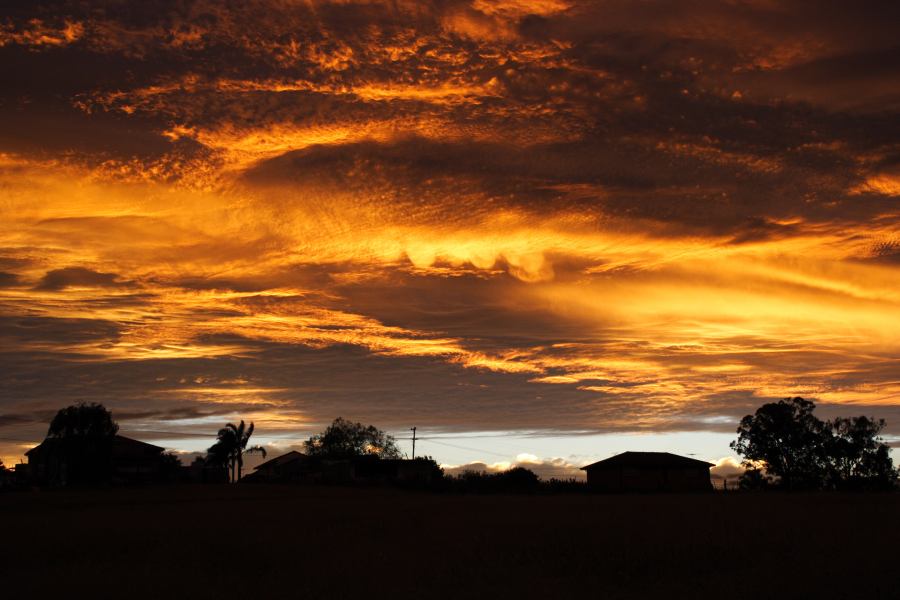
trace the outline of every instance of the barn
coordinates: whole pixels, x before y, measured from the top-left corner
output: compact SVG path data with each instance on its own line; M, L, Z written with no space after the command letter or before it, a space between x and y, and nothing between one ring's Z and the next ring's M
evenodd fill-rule
M588 486L598 490L614 492L712 491L709 469L715 465L707 462L665 452L625 452L581 468L586 472Z

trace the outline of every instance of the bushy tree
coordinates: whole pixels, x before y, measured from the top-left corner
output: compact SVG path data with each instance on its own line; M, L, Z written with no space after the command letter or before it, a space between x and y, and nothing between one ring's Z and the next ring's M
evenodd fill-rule
M491 473L483 471L467 470L456 477L451 488L457 491L464 492L489 493L510 493L533 492L539 489L541 484L538 476L532 471L523 467L516 467L509 470Z
M886 445L878 435L885 425L884 421L866 417L837 418L831 421L821 421L813 414L815 403L796 397L763 405L752 415L744 416L737 430L738 437L730 447L743 457L746 470L740 485L745 489L758 489L775 485L790 490L815 489L889 489L895 484L897 477Z
M423 455L411 460L418 463L427 464L431 472L431 477L434 481L442 479L444 476L444 470L434 458L428 455Z
M828 462L826 452L826 444L829 434L827 425L813 415L815 403L796 397L773 403L764 404L752 415L744 416L737 430L738 439L730 444L731 448L749 462L764 463L767 473L777 477L786 489L818 489L825 483L828 473Z
M48 431L47 437L54 438L81 438L106 439L115 436L119 429L117 424L112 417L112 413L101 404L95 403L82 403L59 410L51 422Z
M324 432L312 436L304 444L306 453L311 456L336 459L352 458L360 456L371 455L386 459L401 458L401 453L396 444L394 437L371 425L366 425L349 421L339 417L332 422Z
M172 452L164 452L160 458L160 478L164 481L174 481L178 479L179 474L182 464L178 455Z
M829 443L829 454L832 460L831 476L833 486L839 489L888 489L894 485L897 475L890 457L888 447L879 434L886 424L884 420L876 420L869 417L836 418L828 423L832 434Z
M2 459L0 459L0 491L13 486L14 482L13 483L14 477L13 472L4 465Z
M498 483L499 487L507 489L524 491L537 489L540 484L540 480L537 474L527 468L521 467L515 467L498 473L494 476Z
M66 476L69 483L84 484L94 484L108 481L112 475L112 444L119 427L112 417L112 413L102 405L81 403L61 409L53 418L49 427L47 437L57 444L56 450L66 465Z

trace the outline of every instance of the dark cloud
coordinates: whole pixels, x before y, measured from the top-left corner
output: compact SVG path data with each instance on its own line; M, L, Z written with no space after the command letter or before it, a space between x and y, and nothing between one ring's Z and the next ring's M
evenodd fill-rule
M871 260L878 262L882 262L890 264L900 264L900 241L889 240L876 243L872 249L872 253Z
M57 269L47 272L43 277L36 288L42 290L59 291L71 286L104 287L118 287L127 285L127 282L119 281L119 277L114 273L97 272L83 267L67 267L62 269Z
M13 273L9 273L0 271L0 287L9 287L17 285L20 283L19 279L17 275Z
M35 316L14 317L10 316L0 316L0 337L20 344L39 343L44 342L64 344L73 344L87 342L111 341L117 338L122 326L114 322L100 319L59 318L55 317Z
M7 427L13 427L33 423L34 419L24 415L8 414L2 414L0 417L0 428Z

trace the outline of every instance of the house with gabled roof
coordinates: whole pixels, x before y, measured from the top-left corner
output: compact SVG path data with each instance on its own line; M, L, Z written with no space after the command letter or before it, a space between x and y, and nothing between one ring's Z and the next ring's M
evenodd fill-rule
M307 482L316 481L321 478L320 469L314 459L300 452L293 450L268 460L255 467L254 472L242 478L243 482L277 482L281 483L292 482Z
M290 451L284 454L269 460L255 467L254 472L242 478L242 482L253 483L269 482L274 483L303 482L308 483L317 482L343 484L428 484L436 475L433 461L422 459L382 459L376 456L364 456L336 459L309 456L297 451Z
M116 483L133 483L155 481L160 478L164 470L164 448L120 435L115 435L109 440L108 453L100 453L82 457L72 454L65 441L59 438L47 438L39 445L29 450L25 454L28 459L28 473L32 483L37 485L64 486L80 480L84 472L90 471L101 474L100 479Z
M661 492L712 491L709 469L715 465L707 462L666 452L625 452L583 467L587 477L587 482L590 487L599 491L622 492Z

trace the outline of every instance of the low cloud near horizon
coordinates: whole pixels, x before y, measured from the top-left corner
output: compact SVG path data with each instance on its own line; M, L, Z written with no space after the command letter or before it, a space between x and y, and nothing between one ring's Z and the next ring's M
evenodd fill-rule
M564 480L574 479L580 481L585 480L585 473L580 469L587 465L573 463L564 458L540 458L532 454L523 453L516 456L515 460L490 463L479 461L458 465L442 465L445 474L454 476L469 472L497 473L520 467L528 469L538 475L543 480L555 479ZM711 478L719 488L722 480L727 480L729 485L738 480L744 471L739 460L729 456L717 460L710 470Z

